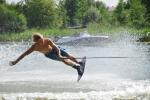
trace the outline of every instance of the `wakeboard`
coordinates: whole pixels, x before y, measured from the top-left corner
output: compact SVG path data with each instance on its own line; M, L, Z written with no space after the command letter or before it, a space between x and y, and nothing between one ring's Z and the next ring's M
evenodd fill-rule
M86 56L84 56L81 61L80 68L82 72L82 74L80 76L78 73L78 77L77 82L79 82L82 77L83 76L86 63Z

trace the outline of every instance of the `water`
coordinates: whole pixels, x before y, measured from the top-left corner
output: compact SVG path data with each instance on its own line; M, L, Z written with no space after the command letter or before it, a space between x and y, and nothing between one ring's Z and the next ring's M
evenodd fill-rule
M79 83L76 82L77 78L77 72L73 69L63 64L64 63L54 61L47 58L43 55L37 52L35 52L30 55L26 57L15 66L9 66L8 62L16 58L31 45L28 43L1 43L0 46L0 100L150 100L150 61L149 57L150 53L150 45L146 44L138 43L131 42L127 40L120 41L120 40L104 43L100 43L96 46L70 46L62 45L66 50L70 52L77 57L81 57L85 55L88 57L98 56L103 57L122 56L137 57L139 58L114 59L109 58L107 59L87 59L87 61L85 73Z

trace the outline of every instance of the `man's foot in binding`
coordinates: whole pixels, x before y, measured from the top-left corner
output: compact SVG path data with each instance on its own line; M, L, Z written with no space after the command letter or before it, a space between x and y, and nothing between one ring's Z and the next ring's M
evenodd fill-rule
M80 74L80 77L83 73L81 66L82 67L81 65L77 65L72 68L75 68L77 71L79 76Z
M83 73L82 68L81 67L83 66L78 66L77 69L78 75L80 75L80 77Z

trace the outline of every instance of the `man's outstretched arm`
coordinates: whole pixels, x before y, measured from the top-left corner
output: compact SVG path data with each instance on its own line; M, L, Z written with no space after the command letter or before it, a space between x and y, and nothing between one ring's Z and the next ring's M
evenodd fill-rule
M15 65L17 63L27 55L28 55L34 51L34 49L35 45L32 45L28 50L21 55L14 61L10 61L10 65Z

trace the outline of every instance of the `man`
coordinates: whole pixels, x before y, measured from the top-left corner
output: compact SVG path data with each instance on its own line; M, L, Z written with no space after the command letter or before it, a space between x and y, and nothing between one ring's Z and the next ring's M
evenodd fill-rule
M80 77L83 73L82 68L81 69L82 62L78 62L75 58L76 57L74 57L65 51L61 48L57 46L56 45L53 41L47 38L43 38L43 36L39 33L34 33L33 35L33 39L34 43L30 48L21 55L14 61L10 61L10 65L15 65L17 63L26 56L33 52L33 51L37 51L42 53L47 57L54 60L61 61L67 65L71 66L72 67L77 70L79 76L80 74Z

